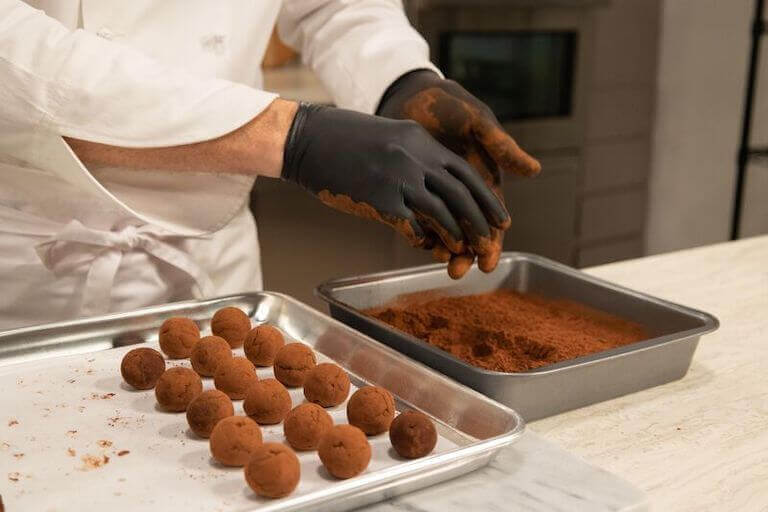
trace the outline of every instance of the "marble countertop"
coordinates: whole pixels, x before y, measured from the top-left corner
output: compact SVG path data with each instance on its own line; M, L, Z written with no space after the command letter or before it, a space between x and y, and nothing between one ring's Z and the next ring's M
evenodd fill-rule
M768 510L768 236L766 236L590 268L587 272L623 285L715 314L722 324L719 330L702 338L687 376L678 381L531 423L523 440L502 451L491 465L466 476L371 507L373 512L406 511L463 512L467 510L647 510Z
M622 477L646 492L652 508L656 510L694 511L709 510L768 510L768 235L754 238L590 268L587 273L676 302L709 312L720 319L720 330L702 337L688 375L679 381L531 423L529 429L586 460Z
M527 432L515 444L501 451L490 464L467 475L362 509L366 512L493 512L516 511L547 512L644 512L649 510L645 494L627 482L604 470L596 467L543 440L533 432Z

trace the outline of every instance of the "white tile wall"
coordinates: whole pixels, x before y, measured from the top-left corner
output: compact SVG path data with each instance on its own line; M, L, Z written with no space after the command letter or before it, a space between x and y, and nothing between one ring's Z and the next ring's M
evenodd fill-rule
M646 206L646 192L644 187L637 187L632 189L605 195L587 196L582 201L580 220L580 239L584 242L608 238L641 232L645 224Z
M605 263L638 257L642 255L643 251L642 237L638 236L630 239L609 242L593 247L585 247L580 250L578 262L579 267L585 267L603 264Z
M618 187L641 184L647 180L650 156L650 142L647 136L624 140L614 142L594 143L587 145L584 156L585 175L584 188L585 192L591 192Z
M592 265L641 255L643 248L642 237L647 213L646 193L650 162L650 144L654 102L660 0L616 0L594 12L593 50L588 94L586 141L583 158L584 174L580 212L578 218L579 246L576 255L578 265Z
M658 34L659 0L618 0L610 3L608 7L597 9L595 15L595 43L594 48L592 81L595 87L605 89L611 87L630 85L634 86L645 85L652 87L655 82L656 64L656 49Z
M630 86L604 88L593 88L589 93L589 109L587 115L587 143L614 141L647 135L650 131L652 121L653 89L649 86Z

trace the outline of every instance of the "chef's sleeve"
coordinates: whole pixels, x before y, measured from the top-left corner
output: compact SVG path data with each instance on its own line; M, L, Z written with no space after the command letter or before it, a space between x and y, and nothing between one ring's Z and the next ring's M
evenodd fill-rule
M164 201L150 201L141 186L111 184L104 182L81 162L65 142L63 136L123 147L160 147L187 144L213 139L233 131L255 117L272 102L277 95L225 80L201 77L163 64L126 45L106 40L83 30L69 30L56 20L18 0L0 0L0 154L25 163L17 169L42 170L77 187L80 192L101 197L129 215L161 226L176 234L194 235L220 229L247 200L252 178L233 175L190 175L184 183L213 207L200 209L195 194L184 195L184 201L175 201L179 193Z
M278 19L278 32L283 41L300 52L303 60L316 74L330 92L337 106L373 114L385 90L400 76L415 69L430 69L439 72L429 59L428 44L409 23L399 0L285 0Z
M170 68L125 45L109 41L82 30L70 31L58 22L19 0L0 0L0 126L4 131L34 126L66 136L123 147L157 147L185 144L214 138L232 131L257 115L274 99L276 95L224 80L201 78L179 69Z

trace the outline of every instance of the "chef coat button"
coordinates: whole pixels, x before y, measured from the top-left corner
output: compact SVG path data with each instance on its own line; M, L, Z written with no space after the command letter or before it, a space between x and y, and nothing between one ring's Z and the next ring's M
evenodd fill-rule
M111 40L114 38L114 34L112 30L111 30L107 27L101 27L96 33L97 36L107 40Z

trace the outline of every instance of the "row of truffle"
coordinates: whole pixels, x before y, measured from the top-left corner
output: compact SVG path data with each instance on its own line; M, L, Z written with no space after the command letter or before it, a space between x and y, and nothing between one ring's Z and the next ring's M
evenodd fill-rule
M433 450L437 439L435 427L429 417L417 411L406 411L395 418L395 405L391 394L383 388L371 386L361 388L351 396L346 408L348 424L334 426L332 418L323 408L339 405L346 400L350 390L350 381L346 372L337 365L330 363L317 364L313 350L301 343L285 343L282 332L266 324L252 328L249 317L239 309L230 307L218 310L211 322L212 335L201 338L197 324L190 319L178 317L167 319L160 328L159 342L161 350L171 359L189 358L193 369L174 367L167 369L162 354L150 348L137 348L127 353L121 364L121 372L126 382L137 389L154 389L158 404L168 411L185 412L191 430L198 436L209 439L211 454L220 463L230 466L245 466L245 480L258 495L276 498L290 494L299 483L300 463L291 448L280 443L264 443L259 425L283 423L284 438L295 450L318 450L318 456L328 472L338 478L350 478L364 472L370 461L372 451L365 435L377 435L388 431L392 446L403 458L423 457ZM302 387L308 402L293 408L287 387ZM272 366L275 378L259 380L255 366ZM201 376L213 378L216 389L203 391ZM243 399L244 416L235 416L233 400ZM232 348L244 348L246 358L233 356Z

